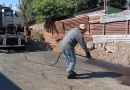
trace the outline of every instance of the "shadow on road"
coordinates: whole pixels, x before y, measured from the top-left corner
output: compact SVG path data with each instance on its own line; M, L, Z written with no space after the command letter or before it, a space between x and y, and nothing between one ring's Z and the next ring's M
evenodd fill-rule
M86 73L78 74L76 77L76 79L84 79L97 78L101 78L108 77L113 78L118 77L122 77L122 74L120 74L113 72L92 72L90 73Z
M1 47L0 49L0 53L12 54L15 53L13 54L17 53L28 52L39 52L43 51L41 52L48 51L52 50L52 48L49 43L43 42L35 42L33 43L32 44L21 47Z
M13 48L0 49L0 53L13 54L25 52L27 53L30 52L42 52L51 51L46 49L40 48L37 47L37 48L26 46L28 47L21 47L15 48L17 47Z
M0 74L0 90L23 90L21 89L11 81L5 76L1 73Z

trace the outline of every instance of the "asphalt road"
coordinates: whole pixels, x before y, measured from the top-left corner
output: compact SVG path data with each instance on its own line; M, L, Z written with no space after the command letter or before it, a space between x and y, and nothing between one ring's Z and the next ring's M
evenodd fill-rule
M76 79L74 79L70 80L66 79L66 65L64 59L62 55L61 56L58 63L54 66L47 66L56 62L56 61L58 57L59 53L50 51L39 51L35 50L29 51L12 51L14 50L9 51L5 50L1 50L0 55L0 90L130 90L130 77L127 73L127 75L123 74L120 70L115 71L114 69L106 67L103 65L97 64L83 57L77 56L77 62L75 71L79 74L78 75Z

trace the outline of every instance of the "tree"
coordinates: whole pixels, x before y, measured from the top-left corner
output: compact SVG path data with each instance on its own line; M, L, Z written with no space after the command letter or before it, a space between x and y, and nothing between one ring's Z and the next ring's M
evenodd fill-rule
M66 1L62 0L34 0L33 7L33 9L36 15L36 20L39 22L44 22L42 21L48 22L56 20L60 18L60 17L64 17L69 15L72 14L71 10L72 8L71 3L66 3Z
M107 3L107 5L112 5L117 7L118 8L125 8L127 3L127 0L106 0ZM105 0L99 0L99 6L104 6L104 2Z
M61 19L69 15L73 15L73 13L75 13L79 12L84 11L98 7L98 5L101 6L105 5L104 4L104 0L19 0L19 3L18 8L24 12L23 15L27 20L34 19L34 18L39 22L48 21L52 21L56 20ZM113 4L114 6L121 7L125 7L127 0L106 0L108 4L109 6L109 4Z
M104 0L99 0L99 4L97 5L101 6L104 6Z
M17 6L21 12L21 13L23 16L25 20L27 20L34 19L34 15L32 6L33 2L33 0L19 0L19 2Z
M127 3L128 9L130 9L130 0L128 0Z
M108 0L108 3L111 4L117 5L120 6L125 6L127 2L127 0Z
M64 0L70 2L71 2L73 7L73 9L75 13L78 12L84 11L94 8L96 8L98 4L98 0Z
M118 8L125 8L127 3L127 0L106 0L108 5L112 5L117 7ZM101 2L104 3L104 0L101 0ZM103 5L104 4L102 4L102 5Z

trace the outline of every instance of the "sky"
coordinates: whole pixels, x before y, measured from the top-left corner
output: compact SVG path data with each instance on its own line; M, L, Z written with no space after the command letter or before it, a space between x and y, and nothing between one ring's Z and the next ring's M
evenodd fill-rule
M3 5L4 2L5 6L9 7L10 5L11 3L12 5L12 9L14 10L18 10L18 7L17 9L16 4L18 4L18 0L0 0L0 5Z

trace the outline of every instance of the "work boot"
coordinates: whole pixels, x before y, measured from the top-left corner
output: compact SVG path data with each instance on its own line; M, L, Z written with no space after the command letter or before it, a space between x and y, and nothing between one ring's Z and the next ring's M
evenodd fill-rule
M68 74L67 79L75 79L76 77L76 76L72 74L73 75L69 75Z
M74 70L72 73L67 76L67 79L75 79L77 74L76 72L75 74Z
M73 75L75 75L76 77L77 73L73 71L73 73L72 71Z

